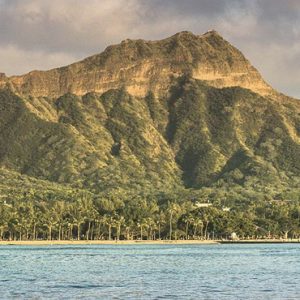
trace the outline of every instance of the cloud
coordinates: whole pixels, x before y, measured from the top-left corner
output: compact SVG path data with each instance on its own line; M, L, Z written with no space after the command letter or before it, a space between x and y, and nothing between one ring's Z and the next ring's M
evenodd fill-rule
M267 81L276 88L289 94L300 97L300 78L297 63L300 59L299 43L300 31L300 2L296 0L187 0L93 0L86 1L76 0L0 0L0 71L9 74L20 74L35 69L46 69L67 64L103 50L108 45L117 43L126 38L161 39L182 30L190 30L197 34L201 34L210 29L215 28L227 39L241 50L262 73Z
M14 44L20 48L48 51L62 51L78 53L94 50L106 42L118 40L122 33L130 32L134 27L136 20L137 10L139 6L138 2L134 0L104 0L98 1L94 0L90 0L86 3L78 0L42 0L10 0L4 2L3 7L0 12L0 32L1 36L0 45Z
M17 69L22 71L19 73L23 73L22 70L27 71L37 69L49 69L55 66L63 66L71 63L76 60L76 56L72 56L71 54L55 52L47 53L41 51L27 50L19 49L14 46L10 45L1 47L0 46L1 67L1 71L9 70L13 68Z

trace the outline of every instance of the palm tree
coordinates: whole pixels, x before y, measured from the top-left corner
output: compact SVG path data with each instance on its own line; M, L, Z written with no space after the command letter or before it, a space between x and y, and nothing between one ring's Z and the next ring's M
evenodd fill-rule
M123 216L118 216L120 215L115 214L114 221L115 227L116 225L117 233L117 237L116 237L118 241L120 238L121 231L121 227L125 222L125 220Z
M199 226L201 228L201 232L200 234L201 238L203 235L203 231L202 233L203 227L203 223L201 219L197 218L193 220L194 231L193 238L194 239L195 239L197 232Z
M169 202L168 204L167 211L169 215L169 239L172 240L173 224L173 219L176 213L177 213L181 210L180 209L179 205L175 203L171 203Z
M8 226L9 220L11 216L12 212L12 208L8 205L6 203L2 202L1 204L0 202L0 239L1 241L4 237L4 232L8 230Z
M133 229L135 224L134 223L132 220L130 220L126 222L125 227L125 234L126 240L131 240L133 237L132 238L133 234Z
M143 232L144 222L142 219L141 221L137 223L138 228L140 228L140 240L143 240Z
M81 226L84 222L85 217L84 214L81 201L79 200L75 201L77 202L71 204L70 209L70 213L72 220L72 224L74 224L77 228L77 240L80 240L81 234Z
M44 214L43 215L43 222L46 227L47 227L48 231L48 235L47 239L50 240L52 240L52 232L53 228L58 222L58 216L56 215L54 210L52 206L52 208L50 208L46 206L46 210Z
M96 230L95 230L96 232L96 236L94 237L98 240L101 239L102 235L101 230L102 225L105 224L105 217L104 217L99 213L100 212L96 210L95 213L95 226L97 226Z
M189 230L189 225L192 224L193 224L194 220L193 216L190 214L188 214L183 217L183 222L186 224L185 229L185 239L187 240L189 236L188 234Z
M87 240L92 239L93 233L93 225L91 231L91 224L94 224L97 217L97 213L94 207L93 208L92 204L90 208L86 210L85 215L85 221L89 222L88 223L88 227L86 233L86 238Z
M165 219L165 213L164 215L163 211L160 211L157 216L156 221L158 232L158 238L160 241L161 237L161 229L163 225L164 225L166 220Z
M53 216L54 214L56 221L57 219L58 231L58 240L60 240L62 239L63 231L63 227L65 223L64 220L64 215L66 211L66 207L65 202L61 201L56 201L53 206L52 211L51 209Z
M107 225L108 227L108 240L111 240L112 238L112 227L114 223L114 219L112 215L105 214L103 217L103 223Z
M31 214L31 218L32 234L31 239L36 240L37 238L37 226L39 222L39 217L37 208L35 204L33 203L31 203L33 211L32 216Z
M204 233L204 239L207 240L208 236L207 237L207 233L209 222L209 220L207 216L205 214L204 219L205 226Z
M142 224L143 224L143 228L147 229L146 230L146 236L147 240L150 238L148 237L152 235L152 229L154 225L154 222L152 218L150 217L146 217L148 218L143 219Z

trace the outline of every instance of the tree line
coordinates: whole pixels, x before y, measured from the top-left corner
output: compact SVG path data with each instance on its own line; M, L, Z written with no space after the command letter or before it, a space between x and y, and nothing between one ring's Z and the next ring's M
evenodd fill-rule
M230 208L225 208L218 202L208 207L198 207L199 200L186 200L182 201L169 199L147 199L140 196L130 199L123 200L119 197L111 198L93 198L86 192L69 201L59 200L24 199L0 201L0 239L5 240L140 240L179 239L228 239L233 232L241 238L300 238L300 207L298 202L285 203L281 201L277 203L273 201L264 201L252 202L242 206L237 205Z

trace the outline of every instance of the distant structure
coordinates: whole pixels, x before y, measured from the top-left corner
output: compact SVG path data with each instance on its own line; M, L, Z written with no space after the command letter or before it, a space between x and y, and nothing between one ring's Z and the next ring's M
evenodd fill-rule
M238 240L238 235L234 232L232 232L230 236L230 239L233 240Z
M229 207L224 207L223 206L222 211L227 212L228 212L232 209Z
M212 203L204 203L196 202L195 205L197 208L209 207L212 206Z

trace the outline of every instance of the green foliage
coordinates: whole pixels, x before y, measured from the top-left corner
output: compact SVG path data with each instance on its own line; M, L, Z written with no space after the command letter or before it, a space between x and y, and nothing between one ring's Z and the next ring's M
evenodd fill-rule
M238 202L236 198L230 203L230 192L219 195L212 193L203 193L198 195L199 191L161 191L145 195L119 189L100 195L94 195L85 191L69 191L65 197L50 199L45 195L41 198L33 192L22 195L18 198L0 199L0 239L15 240L56 239L60 240L81 239L91 240L104 239L128 239L227 239L234 232L241 238L300 238L300 225L299 221L300 211L299 201L266 200L244 201ZM215 200L211 202L197 197L204 197L205 194ZM201 201L212 205L205 207L198 207ZM229 203L233 205L227 209ZM190 199L184 198L189 195Z
M249 185L256 186L273 185L278 187L281 185L290 186L292 176L299 177L299 163L300 145L289 133L287 126L294 127L293 123L286 125L287 120L282 110L278 109L278 104L270 101L248 90L236 87L232 88L216 89L205 85L199 81L186 77L180 79L173 88L169 101L169 123L167 129L167 137L175 153L177 162L183 171L183 179L186 186L195 187L229 185L237 184L243 186ZM288 113L290 118L296 120L297 109L289 107Z
M119 224L127 222L129 227L139 226L139 232L160 218L163 224L160 234L166 236L185 236L186 226L178 223L186 212L177 215L177 208L173 211L171 225L167 218L172 214L172 202L179 206L181 211L185 211L190 203L199 200L214 203L218 211L214 213L217 218L223 218L227 228L220 227L218 232L224 234L232 230L248 235L255 230L256 215L246 224L242 224L243 214L255 201L266 203L272 200L282 200L299 201L300 171L300 149L298 132L299 122L296 103L290 102L287 106L262 97L248 90L235 87L220 89L213 88L187 75L174 81L168 97L159 99L150 91L144 99L131 96L126 91L126 87L101 94L90 93L81 97L67 94L55 100L27 99L18 97L8 90L0 91L0 157L1 171L0 196L7 201L17 201L14 205L29 200L44 207L48 201L65 203L77 201L77 193L87 193L93 202L93 210L101 211L107 219L117 217L115 221ZM222 206L238 207L238 213L234 216L236 224L223 213ZM199 223L194 230L203 236L206 228ZM268 224L273 222L260 220L262 228ZM206 229L212 228L209 221ZM41 108L46 100L46 107ZM50 217L47 224L52 222Z

